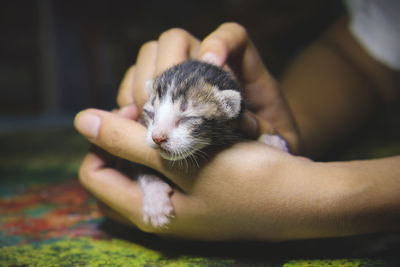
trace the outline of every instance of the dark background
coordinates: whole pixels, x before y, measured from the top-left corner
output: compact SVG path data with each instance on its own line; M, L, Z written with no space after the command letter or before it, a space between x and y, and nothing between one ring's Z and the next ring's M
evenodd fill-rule
M173 27L184 28L199 38L203 38L223 22L234 21L241 23L248 29L268 67L274 75L278 76L296 52L319 35L325 28L344 12L340 1L331 1L309 0L305 1L227 0L216 1L212 0L193 1L181 0L159 1L154 0L140 1L114 1L102 0L92 1L45 0L25 1L3 1L0 13L0 130L28 126L32 127L50 124L72 124L73 115L80 110L89 107L109 109L115 107L115 99L119 83L126 69L135 62L138 50L144 42L155 39L164 31Z

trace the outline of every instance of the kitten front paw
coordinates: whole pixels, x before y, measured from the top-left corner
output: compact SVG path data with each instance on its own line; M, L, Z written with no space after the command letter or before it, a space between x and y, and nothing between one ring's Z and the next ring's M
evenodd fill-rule
M289 150L286 141L278 135L276 135L264 134L260 136L258 140L259 141L263 143L284 151L289 152Z
M144 199L143 206L143 219L146 224L150 224L156 228L162 228L167 226L170 222L170 218L173 214L174 209L171 201L169 197L162 198L158 196L156 199L152 197L148 197Z
M171 187L166 183L157 177L150 175L142 175L139 179L142 189L144 197L143 198L143 204L142 209L143 215L143 219L146 224L150 224L156 228L160 228L167 227L170 221L170 217L174 216L173 215L174 209L172 202L170 198L170 194L172 191Z

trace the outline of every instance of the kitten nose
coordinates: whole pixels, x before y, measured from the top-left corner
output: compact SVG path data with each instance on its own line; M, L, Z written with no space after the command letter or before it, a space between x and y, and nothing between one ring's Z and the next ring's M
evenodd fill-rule
M155 144L156 143L157 145L161 145L161 144L166 142L168 139L166 135L152 135L152 138Z

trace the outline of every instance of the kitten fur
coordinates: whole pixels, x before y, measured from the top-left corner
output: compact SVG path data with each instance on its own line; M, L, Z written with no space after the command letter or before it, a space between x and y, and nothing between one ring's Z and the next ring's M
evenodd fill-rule
M196 163L196 154L200 154L202 149L208 146L222 146L231 144L240 140L239 121L244 109L244 104L241 88L229 73L218 67L204 62L193 60L189 60L170 68L154 79L146 82L149 97L143 108L143 117L147 130L146 140L149 146L159 150L160 155L167 160L172 161L185 160L192 157ZM168 225L170 217L173 213L173 207L170 198L172 191L171 187L156 175L150 174L143 174L138 177L144 195L143 202L143 220L155 227L164 227ZM283 150L287 150L285 142L278 136L265 135L263 142L276 146Z
M234 81L229 73L213 65L198 61L190 60L170 68L148 84L149 101L144 106L143 118L148 130L147 141L150 146L160 149L160 155L169 160L178 160L192 155L198 150L208 145L225 145L237 141L239 137L238 127L240 116L244 107L240 86ZM164 141L154 143L154 139Z

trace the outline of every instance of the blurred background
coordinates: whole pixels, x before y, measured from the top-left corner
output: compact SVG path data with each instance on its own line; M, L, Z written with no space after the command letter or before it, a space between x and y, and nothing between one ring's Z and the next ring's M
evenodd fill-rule
M315 0L299 1L291 0L277 1L255 0L206 0L198 1L176 0L165 1L149 0L144 1L132 0L128 1L92 0L85 1L65 0L29 0L3 1L0 13L0 133L37 128L72 127L73 115L84 108L93 107L107 109L115 107L115 99L118 87L125 71L130 65L134 64L138 50L144 42L158 38L159 34L172 27L182 27L201 39L223 22L234 21L241 23L248 29L271 72L278 76L296 52L320 34L323 29L344 12L340 1L323 1Z

